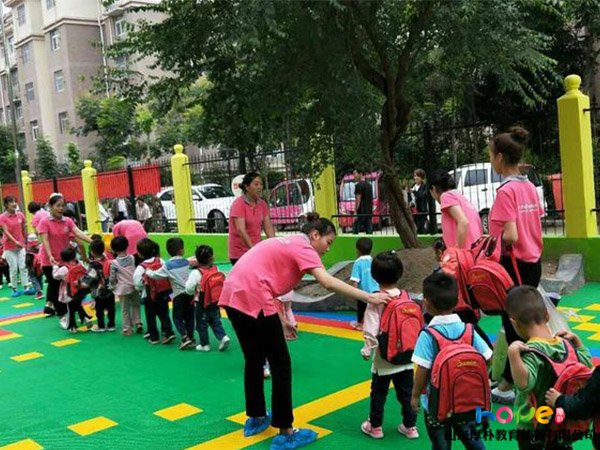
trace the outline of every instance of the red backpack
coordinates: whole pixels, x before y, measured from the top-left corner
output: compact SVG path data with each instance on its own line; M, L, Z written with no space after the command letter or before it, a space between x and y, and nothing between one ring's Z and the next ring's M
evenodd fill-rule
M440 269L445 273L454 277L457 281L458 293L458 301L454 311L457 312L469 311L473 314L475 318L480 318L480 313L478 308L474 306L471 300L468 287L467 276L468 271L473 267L475 260L473 252L470 250L452 247L445 250L442 254L440 262Z
M489 315L498 315L505 311L506 307L506 298L509 290L515 285L511 277L506 270L500 263L500 252L501 248L496 237L487 237L485 245L478 257L474 265L467 271L467 282L471 293L471 297L479 308L485 313ZM507 249L512 261L519 285L521 284L520 276L514 255L510 249Z
M222 292L225 279L225 274L219 271L217 266L212 266L207 269L198 268L201 275L201 280L197 289L196 296L198 301L202 301L205 308L213 304L217 304L220 298Z
M67 275L65 279L67 290L67 295L72 299L80 290L84 290L79 285L79 281L84 277L87 271L85 267L79 263L76 264L69 267Z
M487 366L484 356L473 347L474 335L474 327L470 324L465 324L465 330L461 336L453 340L446 337L433 327L428 327L424 331L430 334L437 345L438 351L434 359L431 371L431 385L428 402L429 406L429 412L441 422L468 416L476 411L477 406L487 411L491 409L491 393Z
M377 337L380 353L383 359L395 365L409 364L416 344L419 333L424 326L424 319L421 309L418 304L411 300L406 291L401 291L400 295L389 302L383 311L380 323L380 330Z
M556 378L553 387L555 389L564 395L570 395L574 394L584 386L592 375L592 370L583 364L580 360L573 343L563 338L563 342L566 352L565 357L560 361L556 361L537 349L531 347L529 351L537 355L548 362L554 373ZM548 424L544 425L534 422L534 426L538 429L543 428L548 434L547 439L554 439L561 436L566 437L581 433L582 438L590 428L593 419L583 420L569 420L568 416L559 424L554 422L554 415ZM530 398L530 402L534 409L538 407L535 396L532 392Z
M155 300L157 294L167 291L171 290L170 280L166 278L156 279L152 279L144 274L143 278L146 289L147 294L150 300ZM162 267L162 263L159 258L155 257L152 261L148 263L144 262L141 263L142 267L155 271Z

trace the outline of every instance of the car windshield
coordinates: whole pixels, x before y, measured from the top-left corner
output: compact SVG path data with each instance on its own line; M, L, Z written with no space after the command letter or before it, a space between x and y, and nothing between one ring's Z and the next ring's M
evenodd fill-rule
M355 201L355 181L351 180L349 181L343 181L342 189L341 194L341 201ZM377 198L377 192L375 182L375 180L365 180L370 183L373 190L373 196Z
M219 185L206 185L208 186L203 186L198 189L202 194L205 198L210 199L228 197L234 195L223 187Z

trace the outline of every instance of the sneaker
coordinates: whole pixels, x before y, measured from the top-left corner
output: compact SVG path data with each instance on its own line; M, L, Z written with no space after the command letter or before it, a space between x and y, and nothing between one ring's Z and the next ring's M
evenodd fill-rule
M106 330L108 332L115 332L116 330L116 328L114 327L107 327Z
M160 343L160 340L155 340L149 339L148 342L152 345L156 345Z
M30 286L22 293L25 295L32 295L36 294L36 290L32 287Z
M351 327L355 329L355 330L362 331L363 329L363 325L359 322L355 321L351 321L350 323Z
M179 347L179 350L183 350L187 348L188 347L190 343L190 339L186 336L182 337Z
M267 411L267 415L264 417L260 417L256 418L250 417L246 420L244 427L244 437L249 437L260 433L270 427L271 421L271 413Z
M417 429L416 426L410 427L406 427L402 424L400 424L398 428L398 432L403 435L409 439L415 439L419 438L419 434Z
M226 351L228 348L230 344L230 338L226 335L225 335L220 342L219 347L219 351Z
M208 345L200 345L202 344L198 345L197 344L196 349L197 351L208 352L210 351L210 346Z
M273 450L286 450L295 449L309 444L316 441L318 435L315 431L308 429L294 429L293 434L279 434L273 438L270 449Z
M139 334L143 334L143 326L140 324L138 324L136 329L136 333ZM146 337L147 335L149 339L150 334L148 333L147 332L144 336L145 340L146 339L148 338Z
M123 336L129 336L133 335L133 331L131 330L123 330L122 333Z
M170 336L163 337L162 342L162 344L168 344L172 342L176 338L174 334L172 335L168 335Z
M92 318L84 318L84 322L86 327L89 329L91 329L93 327L93 323L91 319Z
M68 327L68 317L65 315L63 315L59 320L59 324L61 327L62 328L66 330Z
M11 297L14 298L19 297L22 293L13 288L12 290Z
M73 329L69 329L68 332L72 334L76 334L78 332L76 328L71 328Z
M44 295L42 291L37 291L39 292L36 292L35 296L35 300L42 300Z
M91 327L90 331L96 333L102 333L106 331L106 329L105 328L101 328L97 325L96 324Z
M144 339L149 339L151 335L149 332L147 334L146 332L143 336Z
M361 431L365 434L375 439L380 439L384 437L384 434L381 426L379 427L373 427L368 419L361 424Z
M267 379L271 378L271 374L270 367L267 363L263 368L263 378Z
M510 405L514 404L515 398L515 394L514 390L502 391L497 387L491 390L492 398L494 402L506 405Z

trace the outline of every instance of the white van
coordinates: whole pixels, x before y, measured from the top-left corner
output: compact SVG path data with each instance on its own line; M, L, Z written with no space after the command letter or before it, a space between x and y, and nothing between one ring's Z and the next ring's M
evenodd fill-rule
M496 196L496 192L504 178L494 170L489 162L465 165L460 167L456 170L456 175L453 170L449 172L451 176L455 175L457 190L463 194L478 210L482 220L483 229L486 234L489 230L488 223L488 218L489 212ZM527 175L530 181L535 185L541 203L546 209L542 180L533 166L526 164L521 164L520 167L522 173ZM438 204L437 211L440 212Z

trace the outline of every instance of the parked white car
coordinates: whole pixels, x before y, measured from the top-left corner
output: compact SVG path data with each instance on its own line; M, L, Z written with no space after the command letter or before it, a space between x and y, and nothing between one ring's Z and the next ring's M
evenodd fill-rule
M488 218L489 212L496 196L496 192L504 178L494 170L489 162L464 165L457 169L455 179L458 191L462 193L478 210L482 220L483 229L486 234L489 230ZM544 197L543 183L534 166L526 164L521 164L520 166L522 173L527 175L530 181L535 185L541 204L546 208ZM450 171L450 176L454 175L454 171ZM438 203L436 212L440 212Z
M231 206L235 198L227 189L218 184L206 184L192 186L192 201L197 230L205 229L209 231L223 233L227 231L228 222ZM164 209L166 220L171 221L176 221L176 213L173 198L173 187L166 187L157 195Z

